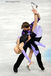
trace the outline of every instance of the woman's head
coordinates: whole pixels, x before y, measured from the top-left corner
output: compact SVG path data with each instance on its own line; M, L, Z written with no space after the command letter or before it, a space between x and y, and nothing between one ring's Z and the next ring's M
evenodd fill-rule
M30 29L30 24L28 22L24 22L21 27L21 29L28 30Z

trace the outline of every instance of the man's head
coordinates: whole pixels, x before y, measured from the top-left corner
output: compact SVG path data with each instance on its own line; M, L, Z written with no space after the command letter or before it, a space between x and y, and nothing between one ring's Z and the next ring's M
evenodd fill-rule
M26 30L30 30L30 24L28 22L24 22L21 27L21 29Z

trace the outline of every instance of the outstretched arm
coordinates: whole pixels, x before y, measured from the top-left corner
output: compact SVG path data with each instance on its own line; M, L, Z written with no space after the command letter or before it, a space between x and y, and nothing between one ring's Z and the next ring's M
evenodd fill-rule
M31 10L33 11L34 15L34 19L35 19L33 24L32 31L33 33L33 31L37 25L38 18L37 11L36 9Z

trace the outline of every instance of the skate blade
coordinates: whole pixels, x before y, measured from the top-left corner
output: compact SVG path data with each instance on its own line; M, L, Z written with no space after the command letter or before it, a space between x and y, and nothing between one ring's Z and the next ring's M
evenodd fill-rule
M30 72L31 70L27 64L27 68Z

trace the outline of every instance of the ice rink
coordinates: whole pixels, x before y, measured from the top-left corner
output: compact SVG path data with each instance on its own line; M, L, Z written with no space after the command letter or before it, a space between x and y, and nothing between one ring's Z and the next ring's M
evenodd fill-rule
M31 76L51 76L51 50L47 53L49 55L45 56L47 55L44 56L44 55L47 49L48 51L49 47L51 49L51 0L4 0L0 0L0 76L28 76L26 75ZM30 24L34 19L33 15L34 16L32 12L31 3L30 5L31 1L32 1L39 5L38 9L37 9L40 14L41 18L40 22L37 24L41 25L41 26L43 30L43 34L41 42L42 43L46 46L46 48L40 47L39 48L42 55L42 60L45 67L45 71L43 73L38 66L38 64L37 64L35 56L33 54L32 61L34 61L34 64L31 65L31 71L28 71L26 67L27 63L27 61L28 60L24 59L20 67L19 66L19 70L17 74L16 75L13 71L13 66L17 59L19 55L16 55L14 51L14 48L16 44L17 37L21 35L21 30L22 32L21 28L21 24L25 21L28 21ZM27 55L29 52L29 48L27 51Z

